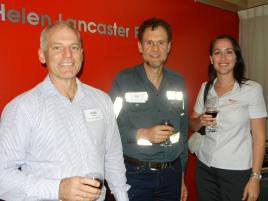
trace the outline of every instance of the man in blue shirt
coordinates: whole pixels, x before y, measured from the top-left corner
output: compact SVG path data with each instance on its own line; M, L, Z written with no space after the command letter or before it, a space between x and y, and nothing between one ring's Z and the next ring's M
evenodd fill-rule
M174 72L171 71L164 66L171 48L171 26L161 19L152 18L143 22L139 29L139 38L138 47L143 59L143 64L138 65L120 72L115 79L110 94L114 103L114 107L117 114L117 120L123 145L124 158L127 170L127 182L132 186L128 192L130 201L155 201L155 200L168 201L187 200L187 190L184 184L184 173L187 157L187 117L186 96L183 78Z

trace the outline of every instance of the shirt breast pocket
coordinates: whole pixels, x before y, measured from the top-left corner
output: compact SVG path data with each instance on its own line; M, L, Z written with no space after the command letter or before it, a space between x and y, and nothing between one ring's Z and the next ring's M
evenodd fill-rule
M104 119L98 119L100 120L91 121L87 122L87 127L89 135L90 140L92 141L94 145L100 145L104 143L105 137L105 131L106 127L104 121Z
M128 103L126 104L126 108L128 112L128 116L130 121L134 126L135 127L147 127L148 125L152 125L153 121L152 120L152 104L148 102L144 102L146 103Z
M248 106L246 105L237 104L233 104L229 106L225 108L224 107L222 114L221 113L221 108L219 111L219 116L221 116L222 118L226 117L224 118L230 122L230 123L237 122L237 123L239 122L244 123L242 122L247 122L249 117L248 108Z
M184 104L182 100L170 100L169 103L169 111L172 113L181 114L185 112L184 109Z

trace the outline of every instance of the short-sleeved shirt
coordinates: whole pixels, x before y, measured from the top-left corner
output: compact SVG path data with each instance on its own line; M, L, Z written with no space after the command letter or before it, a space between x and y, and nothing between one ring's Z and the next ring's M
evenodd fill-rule
M240 85L236 82L234 85L233 89L222 96L218 97L219 101L219 111L216 120L216 132L212 133L207 133L205 136L205 140L197 154L199 160L206 164L206 165L224 169L241 170L252 168L252 140L250 124L250 119L267 117L267 113L262 91L262 87L254 81L249 80ZM194 111L200 114L204 112L204 104L203 99L205 84L207 83L203 83L199 93L194 107ZM208 98L211 96L217 96L213 84L208 94Z
M123 105L121 110L117 119L123 145L123 151L124 155L143 161L150 161L161 162L172 161L181 156L182 164L184 168L187 156L187 119L186 95L184 86L184 82L181 76L165 68L163 70L163 77L159 89L157 90L148 79L143 65L139 65L132 68L129 68L119 73L114 81L110 94L113 100L120 96L123 100ZM136 137L137 129L142 128L149 128L158 124L165 119L169 119L173 125L176 131L180 136L179 140L171 146L167 147L160 146L159 144L152 144L151 146L139 145L138 146Z

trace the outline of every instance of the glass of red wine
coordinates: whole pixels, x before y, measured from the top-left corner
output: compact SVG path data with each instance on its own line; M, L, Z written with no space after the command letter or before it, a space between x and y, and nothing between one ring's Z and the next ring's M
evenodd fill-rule
M171 142L170 138L166 139L164 142L160 143L160 146L165 146L163 147L172 146L172 142ZM170 120L166 119L164 121L163 119L160 123L160 125L165 125L173 127L173 126Z
M205 114L210 115L214 118L216 118L216 117L218 113L218 97L214 96L216 97L211 97L206 100L205 107ZM206 132L216 132L216 124L212 124L214 125L206 126Z

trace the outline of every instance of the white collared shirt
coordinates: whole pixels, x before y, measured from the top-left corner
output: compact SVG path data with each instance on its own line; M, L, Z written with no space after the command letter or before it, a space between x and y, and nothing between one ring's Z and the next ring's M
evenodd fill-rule
M250 131L250 119L266 117L267 113L262 91L262 87L257 83L250 80L240 86L237 82L236 82L232 90L219 98L219 112L216 119L217 123L217 131L214 133L208 133L205 137L204 143L197 154L199 160L206 164L206 165L224 169L241 170L252 168L252 137ZM203 83L198 95L194 108L195 112L200 114L203 113L204 107L203 98L205 83ZM213 86L210 90L208 95L216 95L213 84Z
M6 106L2 115L2 119L0 127L0 198L10 201L31 200L57 200L60 180L63 178L75 176L84 176L88 173L93 172L98 172L105 176L112 192L118 201L128 201L127 191L130 187L126 184L125 169L123 160L121 140L112 107L112 103L108 95L100 91L82 83L77 79L77 92L72 103L68 99L60 94L53 85L48 76L44 81L29 91L17 97ZM99 200L104 200L105 194L105 189L103 189L102 194ZM20 172L17 167L22 167Z

